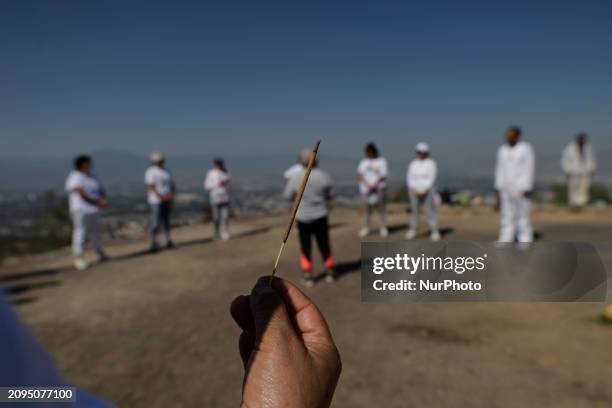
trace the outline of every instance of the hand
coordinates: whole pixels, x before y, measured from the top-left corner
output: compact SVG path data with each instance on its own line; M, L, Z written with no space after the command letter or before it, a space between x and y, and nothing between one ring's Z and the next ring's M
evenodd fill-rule
M313 303L296 287L287 281L275 277L270 287L269 277L261 277L249 296L239 296L231 304L231 315L243 331L240 337L239 348L246 372L243 384L242 407L329 407L341 370L340 357L324 317Z
M531 196L531 191L525 191L522 193L523 197L528 198Z
M108 200L104 197L98 199L97 204L98 207L103 209L108 207Z
M164 202L169 202L173 201L174 197L175 196L171 193L161 196L161 201Z

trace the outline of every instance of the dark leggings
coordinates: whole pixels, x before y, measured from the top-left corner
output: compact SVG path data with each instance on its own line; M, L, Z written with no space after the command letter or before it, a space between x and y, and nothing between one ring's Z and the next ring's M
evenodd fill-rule
M318 246L323 260L327 260L331 254L329 240L328 221L326 216L310 222L306 223L298 221L297 223L299 232L299 236L302 253L310 262L311 256L311 236L314 234Z

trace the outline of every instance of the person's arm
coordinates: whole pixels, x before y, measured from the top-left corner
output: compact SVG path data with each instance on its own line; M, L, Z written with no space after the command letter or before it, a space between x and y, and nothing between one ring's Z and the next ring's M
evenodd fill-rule
M524 155L525 153L524 164L522 167L523 172L520 178L519 183L520 189L524 197L528 197L531 193L534 188L535 162L535 154L533 149L530 145L526 145Z
M322 408L329 407L341 372L341 362L340 357L325 319L313 302L294 285L280 278L274 278L270 286L270 277L261 277L249 295L237 297L232 303L230 311L235 321L242 330L239 340L239 351L245 370L242 393L242 407L313 407Z
M206 175L204 183L204 189L208 191L209 191L217 187L216 177L215 176L213 172L209 171Z
M376 183L375 182L375 186L379 186L378 185L386 180L388 176L388 165L386 159L383 159L381 163L380 175Z
M495 205L497 209L500 207L501 199L500 195L500 191L502 187L503 179L503 163L502 150L503 149L499 148L496 155L494 182L496 201Z
M431 161L428 170L425 175L422 182L423 185L422 190L423 190L421 194L424 196L428 194L434 186L437 175L437 166L435 162Z

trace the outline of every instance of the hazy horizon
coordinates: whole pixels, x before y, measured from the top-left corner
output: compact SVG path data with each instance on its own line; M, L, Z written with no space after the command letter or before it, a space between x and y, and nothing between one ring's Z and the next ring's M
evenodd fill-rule
M137 4L120 2L50 2L7 1L0 6L0 48L3 54L0 69L0 156L6 158L24 155L66 157L82 151L113 149L145 153L156 148L173 155L197 152L217 154L293 154L321 137L326 154L359 157L363 144L374 139L387 157L410 157L415 142L427 140L440 157L468 153L487 158L493 155L507 125L518 124L524 128L526 137L541 153L558 152L578 131L586 131L600 151L612 151L612 53L612 3L599 1L536 4L532 2L494 3L482 1L464 2L411 3L377 2L287 4L283 2L250 3L241 1L226 3Z

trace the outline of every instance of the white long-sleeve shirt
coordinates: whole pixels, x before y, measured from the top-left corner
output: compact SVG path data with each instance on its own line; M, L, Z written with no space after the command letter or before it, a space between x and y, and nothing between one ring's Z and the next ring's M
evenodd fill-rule
M407 169L406 180L408 188L417 192L418 193L424 193L432 189L435 183L437 175L437 163L431 158L420 159L416 158L410 163Z
M516 145L512 146L505 144L499 147L497 154L495 174L495 189L506 191L517 193L521 193L532 190L534 186L535 160L535 154L533 149L529 143L520 141Z
M229 194L226 187L231 178L231 174L224 172L217 168L212 168L207 172L204 183L204 189L208 191L211 203L216 204L223 204L229 202Z
M582 155L578 145L574 140L565 147L562 156L561 165L564 173L572 175L584 175L595 171L596 165L595 154L594 156L592 145L588 143L583 145Z

